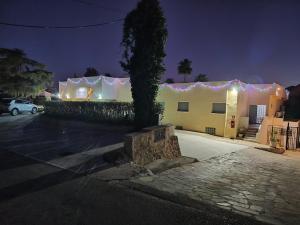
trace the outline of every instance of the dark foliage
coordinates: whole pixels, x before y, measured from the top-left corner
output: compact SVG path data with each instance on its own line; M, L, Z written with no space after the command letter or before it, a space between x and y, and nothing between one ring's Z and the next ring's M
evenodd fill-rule
M88 77L99 76L100 74L96 69L92 67L88 67L86 70L85 74L84 72L84 77Z
M47 100L45 96L36 96L36 97L32 99L32 102L37 105L45 105L45 104Z
M109 73L104 73L104 76L109 77L114 77Z
M53 102L45 102L45 113L48 115L64 118L75 119L86 121L95 121L112 123L125 124L132 124L134 119L134 111L132 103L118 102L70 102L72 101L58 102L59 101ZM154 108L156 117L158 120L158 114L162 114L163 109L161 104L156 104Z
M174 80L171 78L167 78L165 81L165 83L174 83Z
M198 74L194 81L197 82L207 82L208 80L208 78L206 74L201 74L200 72L199 76Z
M184 77L184 84L186 81L186 76L191 74L192 72L192 66L191 68L192 61L186 58L185 59L179 62L177 70L178 70L178 73L183 75Z
M290 93L289 92L289 97L285 104L285 119L289 119L293 120L296 119L300 119L300 85L298 85L296 86L288 87L287 89Z
M130 74L131 86L135 116L135 126L138 128L142 128L148 126L156 125L157 123L155 112L155 101L157 94L162 73L165 71L163 60L165 56L165 52L164 49L167 37L166 21L158 0L142 0L138 3L137 7L126 16L123 29L123 33L122 46L124 47L123 62L120 63L124 70Z
M23 51L19 49L12 49L0 48L0 88L8 94L15 97L19 97L21 96L26 97L32 95L36 95L40 92L44 90L51 85L52 81L52 73L45 70L45 65L38 62L27 57Z

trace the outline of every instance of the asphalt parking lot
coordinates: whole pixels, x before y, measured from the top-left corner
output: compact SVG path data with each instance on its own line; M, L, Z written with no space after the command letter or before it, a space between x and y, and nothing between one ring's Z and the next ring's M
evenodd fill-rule
M68 156L115 144L123 141L124 134L130 131L131 127L121 126L116 126L83 122L71 120L62 120L48 117L41 114L31 115L33 114L25 114L14 116L7 114L0 115L0 145L1 151L10 151L42 161L49 161Z

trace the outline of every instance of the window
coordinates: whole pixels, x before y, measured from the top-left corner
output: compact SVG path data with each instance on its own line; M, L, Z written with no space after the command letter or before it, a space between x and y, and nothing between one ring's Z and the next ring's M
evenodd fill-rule
M25 102L22 100L15 100L15 103L18 104L23 104Z
M186 112L190 111L189 110L189 102L178 102L178 107L177 111Z
M81 87L77 89L76 94L76 98L87 98L87 88L83 87Z
M206 127L205 130L206 133L211 135L215 135L216 133L216 129L211 127Z
M213 103L212 106L212 113L217 113L222 114L226 113L226 103Z

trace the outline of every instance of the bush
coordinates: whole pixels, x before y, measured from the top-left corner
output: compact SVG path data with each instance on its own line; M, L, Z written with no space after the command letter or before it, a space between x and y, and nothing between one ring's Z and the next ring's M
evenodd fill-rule
M64 118L77 119L87 121L95 121L112 123L133 124L134 118L134 111L132 103L118 102L72 102L72 101L54 102L50 101L45 103L45 111L46 115L54 116ZM163 108L161 104L156 104L157 118L159 114L162 114Z
M47 100L45 96L36 96L32 101L34 104L39 105L43 105L44 106Z

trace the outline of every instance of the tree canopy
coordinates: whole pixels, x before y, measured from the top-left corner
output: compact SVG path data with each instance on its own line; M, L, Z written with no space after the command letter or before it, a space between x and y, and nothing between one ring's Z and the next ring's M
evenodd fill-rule
M0 48L0 88L6 93L10 95L15 97L22 96L26 97L31 95L35 95L44 90L51 85L52 81L52 73L45 70L45 65L38 62L27 57L23 51L19 49L12 49Z
M194 81L197 82L207 82L208 80L208 78L206 74L201 74L201 73L197 75Z
M179 62L178 66L177 70L178 68L178 73L183 75L184 77L184 82L186 82L186 76L191 74L192 72L192 66L191 68L192 61L186 58L184 59L183 60Z
M84 72L84 77L89 77L98 76L101 74L97 71L98 70L92 67L88 67L86 70L85 74Z
M164 16L158 0L141 0L137 5L137 7L126 16L123 28L123 34L122 45L124 48L123 61L120 63L124 70L130 74L131 87L135 114L135 123L137 128L140 128L157 124L157 109L155 101L157 94L162 73L165 71L163 60L165 56L164 48L166 43L167 37L166 20Z
M288 119L295 119L299 120L300 118L300 83L299 85L286 88L289 92L289 97L285 104L285 118Z

